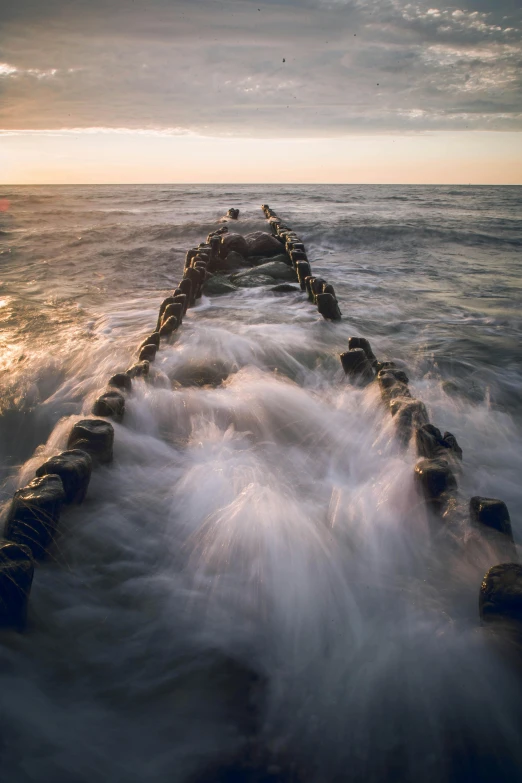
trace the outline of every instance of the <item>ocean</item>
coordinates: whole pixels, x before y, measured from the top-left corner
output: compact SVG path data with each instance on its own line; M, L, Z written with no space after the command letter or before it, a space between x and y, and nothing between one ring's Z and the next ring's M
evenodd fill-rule
M505 556L497 544L477 536L468 523L467 506L472 495L502 498L510 510L515 542L522 544L521 482L522 468L522 187L140 185L132 186L8 186L0 194L0 495L4 516L13 492L32 478L43 459L63 449L72 423L86 415L110 376L135 362L136 347L155 327L159 304L181 278L186 250L204 240L230 206L241 209L237 232L269 230L259 205L268 203L302 236L314 271L334 285L344 319L327 323L300 293L276 294L267 285L200 299L173 340L158 351L153 382L137 381L122 424L115 423L115 462L94 472L85 504L66 511L54 555L35 572L26 633L0 633L0 772L8 783L178 783L240 781L448 783L522 781L520 669L499 650L478 620L478 591L485 571ZM414 448L401 451L376 387L358 388L347 382L338 360L351 335L368 337L377 356L407 368L412 394L425 402L434 425L455 435L464 453L457 503L449 520L430 519L413 486ZM185 370L218 362L228 377L221 385L199 387L179 385Z

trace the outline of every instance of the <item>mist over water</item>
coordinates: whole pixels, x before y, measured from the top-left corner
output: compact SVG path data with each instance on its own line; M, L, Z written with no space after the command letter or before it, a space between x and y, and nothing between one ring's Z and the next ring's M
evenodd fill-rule
M186 248L203 240L229 206L241 208L238 231L267 230L259 205L266 201L302 235L314 270L335 286L344 320L326 323L300 293L276 295L266 286L199 300L170 344L163 341L148 382L135 380L123 424L115 424L115 460L94 471L85 505L64 511L54 558L37 569L31 594L29 629L25 635L3 632L0 638L0 769L9 783L172 783L235 780L298 780L455 783L522 780L520 672L478 622L478 589L487 568L514 557L498 539L482 536L469 526L467 510L470 495L498 496L509 505L516 545L522 541L521 492L522 188L339 186L208 186L12 187L2 194L11 208L0 216L0 388L1 499L5 509L14 490L32 478L44 459L64 448L72 423L86 414L111 375L133 363L137 345L154 329L159 305L180 280ZM430 519L413 486L414 449L401 452L376 388L358 389L346 383L338 357L352 334L368 337L377 356L407 367L413 395L426 402L432 423L455 434L464 451L457 503L445 520ZM226 772L247 750L271 768L270 777L228 777ZM183 384L193 368L219 369L215 383L200 387Z

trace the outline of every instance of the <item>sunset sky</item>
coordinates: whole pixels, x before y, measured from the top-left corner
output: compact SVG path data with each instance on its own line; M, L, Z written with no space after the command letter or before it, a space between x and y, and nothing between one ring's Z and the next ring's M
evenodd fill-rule
M0 0L0 183L189 182L406 182L522 183L522 11L518 0L470 0L464 6L395 0L271 0L16 0Z

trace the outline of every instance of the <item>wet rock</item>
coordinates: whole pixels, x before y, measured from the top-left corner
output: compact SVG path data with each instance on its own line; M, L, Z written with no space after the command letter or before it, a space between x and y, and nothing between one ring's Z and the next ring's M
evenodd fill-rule
M15 493L9 510L4 533L6 539L28 548L33 558L38 559L43 558L54 539L62 505L65 501L65 494L61 478L55 474L34 478L28 485L20 489Z
M0 626L21 630L25 624L27 611L27 604L32 584L34 572L34 566L30 548L6 540L0 540Z
M401 383L406 385L409 383L409 379L407 375L404 371L399 369L395 367L391 367L379 371L377 375L378 379L383 381L383 386L391 385L390 379L392 378Z
M462 458L462 450L459 446L455 437L447 432L442 435L439 429L431 424L426 423L417 429L415 433L417 452L421 457L434 458L440 456L451 456L461 460Z
M420 489L427 503L437 510L440 510L447 500L448 493L456 489L457 483L454 475L447 461L442 459L421 459L415 466L415 480L417 485Z
M342 353L340 356L341 363L344 371L352 380L359 380L365 383L373 380L373 371L366 355L363 349L358 348Z
M225 258L218 258L212 265L212 270L219 271L231 271L250 266L250 263L240 254L232 249Z
M457 441L455 436L449 432L444 432L441 443L442 443L442 446L452 452L458 458L456 459L462 460L463 456L463 452Z
M188 307L188 299L187 295L183 293L180 289L175 289L172 296L173 300L172 304L178 303L182 305L183 311L184 316L186 312Z
M293 269L286 264L277 261L273 261L241 272L231 276L232 283L241 285L247 278L254 279L262 276L277 280L296 281L297 277Z
M246 235L245 238L247 245L247 256L256 256L271 257L281 254L283 248L281 242L276 238L270 234L265 232L253 232Z
M194 304L195 300L199 297L200 293L200 289L203 281L202 276L198 270L191 267L184 271L184 279L189 280L191 284L191 293L189 301L189 306ZM183 288L182 287L180 282L179 288Z
M282 283L275 286L270 289L272 292L279 293L299 293L300 289L296 286L289 283Z
M237 287L232 284L226 277L219 275L213 275L204 283L203 290L203 294L210 296L231 293L237 291Z
M92 472L92 459L88 453L79 449L73 449L62 452L58 455L52 457L40 466L36 471L36 477L55 474L61 478L65 496L65 503L69 504L73 503L80 504L85 498Z
M163 300L160 306L157 323L156 328L156 332L159 332L165 311L168 305L175 302L175 296L169 296Z
M122 421L125 410L125 398L119 391L113 390L109 390L98 397L94 403L92 409L92 413L97 416L111 417L118 421ZM156 351L155 346L149 346Z
M332 320L341 320L341 314L336 298L329 293L319 293L316 297L317 308L319 312L325 319Z
M240 210L236 208L230 208L227 213L227 216L232 219L236 220L239 218Z
M159 348L160 344L160 338L159 331L155 331L144 340L139 347L139 351L143 348L148 345L153 345Z
M156 354L157 350L156 346L152 344L148 344L142 348L140 352L138 357L140 361L145 360L150 362L154 361Z
M249 256L249 250L247 240L242 235L235 233L229 233L222 236L221 241L220 254L221 258L226 258L231 251L234 251L244 257Z
M518 638L522 633L522 566L512 562L507 562L492 567L485 575L482 582L479 595L479 611L481 619L485 622L494 624L498 628L514 633Z
M383 401L388 404L394 399L401 397L407 397L411 398L407 383L402 380L406 376L400 371L390 367L390 369L380 370L377 375L377 380L379 384Z
M348 349L356 348L360 348L364 350L370 363L375 367L377 365L377 361L375 356L372 350L369 340L365 338L361 337L350 337L348 343Z
M183 303L175 302L168 305L167 306L164 311L162 320L162 324L172 317L176 318L179 324L183 323L182 322L183 312Z
M290 258L284 253L279 254L270 258L262 257L253 257L249 259L249 264L252 266L257 267L265 265L267 263L282 263L286 265L291 267Z
M377 374L382 370L386 370L390 369L397 368L397 366L395 362L391 361L377 361L375 365L375 370Z
M470 518L473 523L478 524L485 525L498 531L513 540L513 536L510 516L506 505L502 500L476 496L471 498L470 503Z
M306 277L312 276L311 271L310 265L308 261L298 261L296 264L296 271L297 275L300 285L301 290L304 291L306 290Z
M185 258L184 269L189 268L191 265L192 260L198 253L198 249L196 248L192 248L187 251Z
M150 368L149 362L147 360L143 360L131 366L126 372L130 378L143 377L148 376Z
M112 462L113 454L114 430L110 423L101 419L84 419L76 423L73 427L69 436L68 443L68 449L79 449L88 453L92 457L93 463L106 464Z
M108 385L117 388L130 392L132 388L132 381L130 376L126 373L115 373L109 380Z
M180 281L177 290L181 291L187 298L187 304L185 309L192 303L193 299L193 288L191 280L185 278Z
M172 376L173 380L182 386L211 386L215 387L221 384L229 375L229 369L223 362L217 361L200 362L192 361L179 366L175 370Z
M171 316L164 321L163 322L160 328L160 332L161 336L168 336L170 335L179 328L179 320L175 316Z
M408 445L415 430L416 429L423 426L428 423L428 415L425 405L420 400L399 397L390 401L390 411L395 420L396 433L399 440L405 447Z

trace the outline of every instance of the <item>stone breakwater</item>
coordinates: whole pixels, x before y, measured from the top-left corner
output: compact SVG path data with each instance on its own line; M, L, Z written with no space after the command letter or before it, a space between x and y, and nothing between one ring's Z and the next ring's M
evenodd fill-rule
M334 322L341 320L342 315L333 285L321 277L315 276L302 238L265 203L262 208L271 232L254 232L245 236L230 230L229 225L239 219L239 209L230 208L220 227L210 233L205 241L187 251L183 276L171 294L161 302L154 330L139 344L132 366L113 375L92 406L92 417L77 421L70 431L66 450L50 458L37 468L35 478L15 493L7 513L3 539L0 543L0 624L21 630L25 625L28 600L35 570L50 554L59 534L60 518L70 504L80 504L86 496L92 471L112 460L114 433L111 421L123 422L125 415L125 403L136 381L147 382L151 377L151 366L163 342L171 342L182 325L187 309L194 306L205 292L210 296L233 292L244 286L271 285L273 291L282 294L301 291L324 319ZM430 423L426 406L411 395L407 370L374 355L369 340L352 336L340 360L348 381L357 385L377 384L383 402L393 419L398 442L403 449L413 442L419 459L413 470L420 497L427 505L435 520L444 521L454 506L463 456L455 435ZM517 562L508 508L500 499L477 497L470 498L469 509L471 522L487 536L504 538L512 552L509 562L501 563L490 569L484 577L480 591L479 609L482 620L510 630L517 629L522 621L522 568Z

